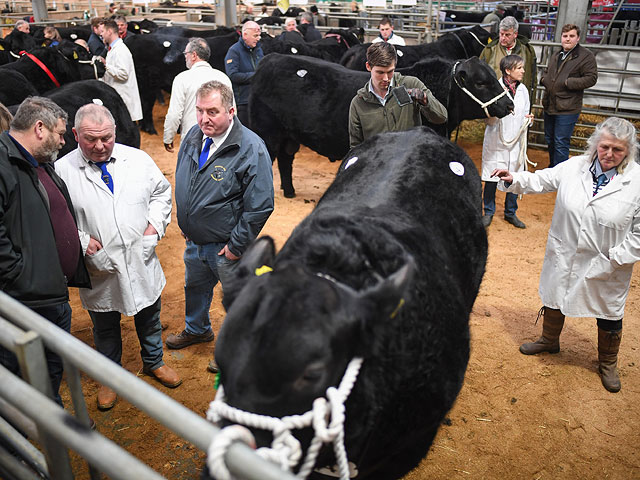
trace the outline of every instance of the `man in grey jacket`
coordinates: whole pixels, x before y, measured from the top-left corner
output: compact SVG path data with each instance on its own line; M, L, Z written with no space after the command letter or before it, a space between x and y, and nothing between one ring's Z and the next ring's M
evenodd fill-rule
M169 335L166 341L168 348L179 349L197 343L214 341L209 315L214 287L219 280L224 287L242 254L259 233L273 210L274 198L272 164L264 142L254 133L234 118L233 95L232 90L218 81L210 81L199 87L196 96L196 110L198 125L191 128L182 141L178 155L175 186L178 224L186 240L185 260L185 328L181 333Z

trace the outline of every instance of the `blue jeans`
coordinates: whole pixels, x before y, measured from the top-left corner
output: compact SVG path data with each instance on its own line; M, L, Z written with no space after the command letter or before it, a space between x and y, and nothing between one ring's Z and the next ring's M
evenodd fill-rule
M187 240L184 254L185 270L185 329L189 334L202 335L212 331L209 313L215 285L220 281L223 288L237 266L237 261L228 260L224 255L217 254L227 243L214 243L199 245Z
M551 115L544 112L544 128L545 140L548 146L550 162L549 166L553 167L569 158L570 139L580 114L564 115Z
M485 182L483 197L484 209L484 215L493 216L496 210L495 198L498 182ZM506 193L505 202L504 216L507 217L515 216L518 207L517 202L517 194L511 193Z
M141 348L140 352L143 363L147 368L153 370L164 365L163 358L163 348L161 335L162 329L160 320L161 298L159 297L154 303L134 315L134 320L137 334ZM122 348L121 326L121 313L116 311L106 312L88 311L93 323L93 334L96 350L121 366Z
M31 308L31 309L66 332L70 334L71 318L71 308L68 302L54 306ZM55 402L62 406L64 405L59 394L59 389L63 374L63 366L62 359L55 353L45 348L45 355ZM0 363L13 373L17 375L20 374L20 370L17 357L10 351L0 347Z

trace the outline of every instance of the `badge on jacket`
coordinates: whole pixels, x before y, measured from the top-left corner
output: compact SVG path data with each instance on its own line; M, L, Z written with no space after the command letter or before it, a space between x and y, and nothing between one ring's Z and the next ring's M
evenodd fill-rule
M226 63L229 64L233 62L233 59L227 59Z

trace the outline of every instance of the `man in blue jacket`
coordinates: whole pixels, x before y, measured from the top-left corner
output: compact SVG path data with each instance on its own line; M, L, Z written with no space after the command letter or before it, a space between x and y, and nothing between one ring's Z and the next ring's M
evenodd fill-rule
M233 93L228 87L218 81L210 81L199 87L196 96L196 112L198 125L191 128L182 141L178 155L175 179L175 190L178 224L186 240L185 260L185 327L182 332L168 336L166 343L169 348L178 349L194 344L213 341L214 337L209 316L214 287L220 280L223 290L244 251L257 236L273 210L274 198L272 164L264 142L236 118L233 103Z
M237 43L230 47L225 58L225 67L226 73L232 82L237 108L237 115L243 125L250 127L248 111L248 106L250 91L250 83L259 62L264 56L262 49L259 45L260 37L260 27L255 21L246 21L242 28L242 36Z

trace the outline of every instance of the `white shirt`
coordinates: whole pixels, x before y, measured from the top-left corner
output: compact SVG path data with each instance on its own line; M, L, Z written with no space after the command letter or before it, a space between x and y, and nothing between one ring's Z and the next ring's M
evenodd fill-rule
M111 44L110 49L107 53L105 67L106 71L102 79L107 84L111 86L116 90L123 100L128 109L132 120L136 121L143 118L141 102L138 87L134 64L131 53L128 48L122 40L119 38Z
M193 64L191 69L182 72L175 77L173 81L169 108L165 119L164 128L163 141L166 145L172 143L180 126L181 135L185 135L197 122L195 105L196 103L196 92L201 85L209 81L215 80L220 82L232 89L232 83L228 76L224 73L211 67L209 63L201 60Z
M101 312L115 311L130 316L153 304L160 296L166 282L155 248L160 237L164 235L171 218L172 203L171 186L150 156L141 150L116 143L108 169L113 179L114 193L110 191L102 179L100 168L85 161L78 147L55 163L55 171L66 183L75 211L82 250L85 254L90 237L97 239L104 248L92 255L85 255L85 261L91 277L92 289L78 289L84 309ZM153 225L159 235L142 235L149 224Z
M387 43L400 46L406 46L406 43L404 39L400 36L394 33L393 32L391 36L387 41ZM379 36L372 40L372 43L375 43L385 41Z
M235 116L234 119L231 123L227 129L223 134L219 136L211 137L213 141L212 145L211 145L209 150L209 154L207 158L208 160L212 156L227 138L233 126L233 122L235 121ZM205 142L208 137L203 135L201 151L204 147Z

